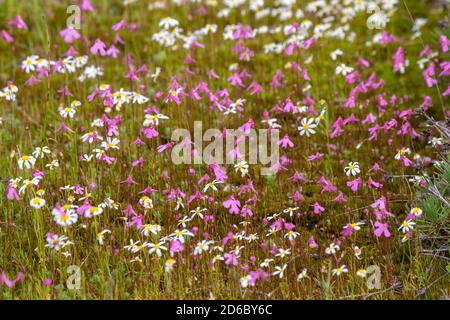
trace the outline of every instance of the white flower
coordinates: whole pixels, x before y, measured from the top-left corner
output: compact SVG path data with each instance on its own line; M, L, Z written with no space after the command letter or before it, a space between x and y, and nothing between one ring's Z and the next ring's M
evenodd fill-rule
M153 200L147 196L144 195L143 198L142 196L138 202L138 203L146 209L152 209L153 207Z
M275 270L272 274L274 276L278 275L280 279L283 278L285 270L286 270L287 266L287 264L285 264L281 267L277 266L275 268L276 272Z
M76 109L72 107L66 107L64 108L60 108L59 113L60 111L60 115L64 118L66 118L68 117L72 119L74 116L76 112Z
M141 242L140 241L134 242L133 239L130 239L130 244L125 246L124 245L124 250L125 249L133 253L140 251L143 246L137 245Z
M209 249L209 245L210 245L214 242L212 241L203 240L200 242L198 242L194 250L194 255L196 255L200 254L205 251L208 251Z
M187 223L193 219L186 215L181 219L179 220L177 226L181 225L184 228L186 228Z
M77 222L78 218L78 215L75 210L71 209L65 210L59 208L55 208L54 210L53 208L52 215L54 216L54 220L57 224L62 226L65 227L69 226Z
M334 62L337 58L337 57L343 54L343 51L339 49L338 49L334 50L334 51L330 53L330 56Z
M249 282L251 279L250 275L246 275L246 276L240 278L240 283L242 288L246 288L248 286Z
M359 166L359 162L349 162L348 167L347 165L344 169L345 174L348 176L353 175L351 176L355 176L357 175L361 172Z
M290 249L286 249L281 248L277 250L279 251L278 252L275 256L283 258L286 256L291 254L291 253Z
M301 273L299 273L297 277L297 281L299 282L306 277L307 277L307 270L308 269L304 268Z
M417 217L420 217L421 216L423 212L422 209L418 208L419 207L415 207L410 210L410 214L412 214Z
M210 188L215 191L218 191L217 187L214 185L223 183L222 181L214 180L206 184L203 190L204 193Z
M403 157L406 154L410 154L411 152L412 151L408 148L401 148L397 153L394 158L397 160L400 160L402 155Z
M141 232L143 234L146 236L150 236L150 234L152 234L157 235L161 230L161 226L157 224L144 224L142 229Z
M24 166L27 169L29 169L35 165L36 159L32 156L23 155L25 156L21 156L18 161L18 165L21 170L23 170Z
M32 154L36 159L39 158L44 158L45 153L46 154L49 154L51 152L49 148L46 146L42 147L36 147Z
M43 199L39 197L36 197L30 200L30 205L34 208L39 209L43 207L46 203L47 202Z
M171 272L173 270L174 266L176 263L176 261L174 259L170 258L166 260L165 265L165 271L167 272Z
M352 244L352 248L354 252L355 257L359 260L362 258L360 256L362 253L361 249L357 246L353 246Z
M285 213L289 213L289 216L292 217L295 211L299 209L299 207L289 207L286 209L282 211Z
M101 147L106 150L111 149L119 149L118 143L119 145L120 141L120 140L116 138L111 139L109 136L106 140L101 143Z
M90 218L94 216L100 215L103 211L103 209L101 207L91 206L84 212L84 216L87 218Z
M411 220L405 220L401 225L399 228L403 233L407 233L409 231L414 229L415 222L414 222Z
M328 248L325 249L325 253L331 255L331 254L335 254L340 249L339 245L335 244L336 243L331 243Z
M99 243L99 245L103 245L104 235L107 234L111 234L111 231L108 229L106 229L97 234L97 239Z
M207 210L206 208L200 209L200 207L198 207L194 210L191 210L190 213L194 213L193 214L191 218L194 218L196 215L199 216L202 220L203 218L204 217L202 212L208 211Z
M305 135L309 138L310 134L315 134L316 131L314 130L317 126L317 125L314 120L316 119L312 118L308 118L310 119L304 118L301 121L301 126L298 127L298 129L300 133L301 136Z
M66 242L66 240L69 238L66 236L59 236L55 234L46 237L47 244L44 246L54 249L55 251L59 251L61 247L62 248L64 247L68 244L70 244L70 242Z
M334 275L338 276L342 274L343 273L347 273L348 271L347 267L345 266L347 265L341 265L343 266L339 266L339 267L332 270L332 275Z
M241 171L240 172L242 177L244 177L248 172L248 167L249 167L246 161L241 161L234 165L235 172Z
M53 170L58 167L59 167L59 163L58 160L52 160L50 163L45 165L45 167L50 168L48 169Z
M266 258L260 265L261 268L266 267L268 267L271 262L275 260L268 258Z
M171 28L176 27L180 24L179 23L177 20L170 17L168 17L161 19L159 22L159 27L166 29L170 29Z
M39 56L33 55L29 57L27 57L23 62L22 60L21 68L27 73L28 73L35 70L35 66L37 65Z
M431 139L431 143L433 147L435 147L439 145L442 145L444 141L443 138L440 138L434 137Z
M143 246L145 246L149 247L149 249L148 253L152 254L152 253L156 252L157 256L160 257L162 256L162 250L167 251L167 247L165 245L164 247L164 242L160 242L156 244L152 243L150 243Z
M345 76L353 71L353 68L349 67L344 64L340 64L342 65L337 66L335 71L336 75L343 74L341 75Z
M358 270L356 274L357 274L357 276L361 278L365 278L367 274L367 271L364 269L362 268Z
M292 241L300 235L300 233L292 230L291 230L287 232L284 237L289 239L289 241Z
M185 236L189 236L193 237L194 235L193 233L186 229L181 229L183 230L176 229L173 234L169 235L172 236L174 240L177 240L184 244L185 241Z

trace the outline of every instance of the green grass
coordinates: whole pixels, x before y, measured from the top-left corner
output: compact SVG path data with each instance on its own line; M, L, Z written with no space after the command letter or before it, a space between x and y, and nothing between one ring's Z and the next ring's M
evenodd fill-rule
M223 41L222 32L226 25L236 23L258 27L263 25L276 26L296 22L295 17L283 22L271 16L257 21L252 13L233 10L228 18L216 18L217 8L207 5L207 15L196 15L200 4L191 3L178 7L170 1L166 9L148 10L148 1L140 1L125 7L118 1L95 1L96 13L83 13L80 35L90 40L91 45L80 39L72 44L80 55L89 54L89 65L102 66L104 76L79 82L74 75L53 74L35 86L24 86L29 77L20 68L21 61L32 54L57 61L70 48L57 33L65 26L67 1L5 1L0 6L0 26L7 28L7 21L20 14L30 30L9 30L15 39L13 45L0 41L0 88L10 79L20 88L15 103L0 99L0 178L4 183L0 184L0 271L12 278L22 271L26 278L12 287L0 285L0 299L373 299L437 299L450 296L447 260L423 254L422 232L435 236L447 227L443 246L448 248L448 209L434 197L417 195L418 189L407 175L435 174L432 167L417 171L412 167L403 167L393 158L400 147L410 147L413 155L448 161L418 139L396 136L395 130L381 134L378 140L368 142L368 125L346 125L343 135L333 140L329 136L332 124L340 115L344 119L351 115L363 120L370 111L378 116L375 95L386 92L386 97L408 95L408 100L388 109L376 121L381 125L394 117L397 110L416 109L427 95L432 96L433 106L428 112L437 119L443 119L449 101L435 89L426 87L416 63L423 42L439 52L438 37L445 32L437 26L447 11L427 1L405 1L413 17L427 17L421 38L411 40L411 20L402 0L385 30L404 40L386 45L364 46L379 31L366 29L367 13L359 13L348 25L356 34L355 41L322 38L309 50L298 49L293 56L265 54L262 45L286 40L283 34L268 34L242 42L256 54L250 61L240 61L233 51L236 41ZM251 117L261 129L262 112L267 111L274 117L273 106L290 96L294 103L306 98L301 89L308 83L285 67L288 62L295 62L308 70L312 86L309 93L315 101L326 100L327 112L315 135L309 138L298 136L299 119L291 114L275 115L282 126L281 137L287 132L295 144L295 148L280 152L294 161L287 170L270 177L259 175L260 165L251 165L249 175L259 195L252 219L230 214L221 204L246 181L231 166L227 167L228 180L213 194L214 202L198 201L177 212L175 202L166 200L161 190L179 188L189 196L202 189L196 182L206 173L213 177L206 165L173 165L169 153L157 153L156 147L168 142L174 128L192 128L194 120L203 120L203 127L238 128ZM111 165L99 161L83 162L78 158L94 148L81 142L81 125L88 129L92 121L102 115L104 109L99 98L90 103L86 98L102 83L110 84L113 88L138 91L138 85L145 85L142 95L152 98L159 90L167 94L171 78L176 75L187 89L193 89L199 82L206 81L211 91L227 88L233 101L242 98L247 100L242 114L225 117L216 110L210 111L208 99L186 99L179 106L160 100L143 105L129 104L107 116L122 115L119 128L120 148L109 154L117 160ZM160 258L143 250L135 256L122 248L132 239L144 241L145 237L135 227L127 227L123 211L129 203L146 221L162 225L162 235L167 235L177 228L176 213L187 214L197 206L206 207L216 220L209 224L194 220L188 227L199 226L198 234L186 244L187 250L177 255L173 272L163 270L169 254ZM70 193L59 188L68 185L86 186L96 183L91 199L96 205L109 197L119 204L119 210L105 209L100 216L91 219L81 218L71 228L64 228L53 222L52 211L58 201L65 203ZM39 187L45 190L46 206L37 211L28 203L36 194L37 188L31 188L17 201L6 200L8 180L19 176L30 178L30 171L21 171L17 164L19 155L31 154L35 147L47 145L52 154L44 160L38 159L35 167L47 173ZM208 23L218 24L218 32L201 39L206 48L193 51L165 48L152 41L152 33L159 31L158 22L167 15L176 18L185 31L200 29ZM214 254L206 253L198 259L189 253L205 231L218 245L229 231L259 235L259 241L243 242L238 267L230 267L219 261L213 269L210 264ZM329 53L338 47L346 53L337 61L356 67L357 58L368 59L371 67L358 69L365 80L374 72L385 82L384 88L361 95L356 108L348 109L341 107L354 85L346 85L342 76L334 75L338 62L330 60ZM324 251L349 222L374 219L365 209L382 196L388 199L391 238L375 238L370 223L344 241L338 254L327 256ZM239 279L248 273L239 267L249 264L252 271L270 254L259 246L265 239L268 245L292 249L292 255L285 259L276 258L270 268L289 263L284 278L271 277L253 287L241 288ZM283 217L295 224L300 235L293 243L279 235L266 239L267 228L262 219L291 206L297 206L303 214L298 218ZM110 27L123 18L137 25L136 32L118 31L126 45L116 45L120 50L119 58L92 56L88 50L97 37L111 45L115 36ZM160 122L158 138L146 141L141 149L131 144L138 136L144 119L144 108L153 105L171 119ZM343 168L349 161L360 161L364 181L371 177L385 186L380 191L363 187L355 194L349 190ZM263 94L252 96L243 89L230 86L227 79L231 74L228 67L234 62L247 71L264 89ZM424 220L407 242L401 242L403 235L397 229L416 202L424 211ZM126 54L131 55L133 67L147 66L152 74L157 66L163 69L157 83L142 75L138 84L124 77L129 72ZM47 232L67 236L74 244L66 248L72 255L68 257L45 247ZM377 264L381 271L381 288L371 290L355 271ZM410 64L403 76L393 72L391 58L400 45L405 48ZM323 175L342 191L348 201L344 204L332 201L338 193L322 194L317 181ZM81 266L81 289L72 291L67 287L69 265ZM74 119L62 119L58 112L59 105L67 106L73 98L82 102ZM143 189L149 185L159 191L151 195L155 208L144 211L138 204ZM276 70L282 70L288 86L274 90L269 85ZM330 274L338 259L349 268L349 273L336 277ZM188 53L196 60L191 76L184 72L183 61ZM112 238L107 237L103 246L98 245L96 234L106 228L112 231ZM306 199L295 205L287 196L299 189ZM426 130L423 118L415 117L410 120L417 132ZM311 204L318 202L327 210L318 216L312 214ZM49 159L59 159L60 167L53 171L44 168ZM306 181L297 184L289 179L295 171L302 173ZM448 164L441 180L448 201ZM320 163L308 161L308 156L317 152L325 153ZM62 97L57 91L66 85L74 97ZM63 120L75 133L57 132ZM378 161L385 171L377 174L368 171ZM362 249L361 261L353 256L353 243ZM448 77L441 77L438 86L442 93L448 85ZM143 168L130 165L141 156L146 160ZM308 276L298 283L297 274L307 267ZM319 249L309 248L308 241L312 235L317 242ZM208 80L209 69L214 69L220 79ZM137 185L121 184L131 174ZM321 21L310 12L305 16L316 24ZM53 286L43 287L42 282L48 278L53 279ZM237 242L226 245L225 252L233 250ZM365 98L370 101L366 108L358 108ZM194 176L187 172L189 166L198 170ZM308 66L304 63L311 54L314 58ZM439 61L448 60L448 55L440 54ZM138 255L143 262L129 262ZM335 144L338 151L334 152L327 144ZM159 236L153 236L148 241L158 241ZM242 221L252 222L244 228ZM171 179L162 178L165 171ZM251 255L257 259L251 266ZM268 8L274 1L266 1ZM241 204L248 198L241 196Z

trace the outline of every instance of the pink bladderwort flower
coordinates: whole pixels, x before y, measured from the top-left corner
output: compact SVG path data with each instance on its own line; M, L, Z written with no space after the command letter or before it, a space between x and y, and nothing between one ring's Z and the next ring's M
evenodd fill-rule
M4 284L10 288L13 288L17 282L19 282L23 281L25 277L23 273L21 272L19 272L13 280L10 280L6 274L6 273L3 272L0 276L0 284Z
M27 30L28 28L27 24L24 21L20 15L16 15L15 17L8 22L8 24L16 28L17 29L23 29Z
M349 187L350 187L353 192L357 192L357 191L359 187L362 183L362 179L359 177L354 180L350 181L349 181L345 184Z
M63 37L64 41L67 43L71 43L75 40L79 39L80 38L80 34L73 28L72 27L68 27L60 31L60 36Z
M241 206L240 201L235 198L234 195L231 195L228 199L221 204L228 210L230 214L239 214L240 212L240 208Z
M225 253L224 256L225 263L226 265L230 265L237 266L238 264L236 253L233 251L229 253Z
M448 39L446 35L442 35L439 37L439 41L441 48L442 52L446 53L449 49L450 44L450 40Z
M379 237L382 235L384 235L384 237L389 238L390 236L389 227L388 223L384 223L377 221L376 221L374 225L375 229L374 231L374 235L377 237Z
M404 47L399 47L393 56L393 68L395 72L405 73L405 68L407 67L409 63L408 60L405 59L405 52L403 48Z
M94 11L94 7L91 5L90 0L82 0L81 6L81 10L86 11Z
M325 208L321 206L318 202L316 202L310 206L314 207L313 208L313 213L317 215L318 214L325 211Z
M91 46L90 51L91 54L96 55L100 54L101 56L105 56L106 54L106 47L105 43L101 40L97 38L95 41L95 43Z

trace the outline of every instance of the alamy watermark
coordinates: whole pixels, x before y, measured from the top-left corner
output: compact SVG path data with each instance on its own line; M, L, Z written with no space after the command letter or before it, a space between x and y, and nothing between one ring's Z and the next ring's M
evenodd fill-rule
M376 5L372 5L374 6L370 6L367 10L367 13L371 14L368 18L366 22L367 27L372 30L373 29L378 29L380 30L385 28L388 22L388 18L386 14Z
M80 290L81 288L81 269L79 266L75 265L71 265L66 269L66 273L70 276L67 277L66 284L67 289L72 290Z
M366 270L367 274L369 275L366 282L367 287L369 290L376 289L381 289L381 270L379 266L377 265L370 265Z
M71 28L76 30L80 30L81 26L81 11L80 6L76 5L71 5L67 7L66 12L69 16L66 21L66 24L67 28Z
M174 145L171 154L171 159L174 164L235 164L241 161L245 161L249 164L259 164L263 166L260 173L263 175L272 175L276 173L279 162L279 129L255 129L251 128L234 130L228 129L221 130L216 128L210 128L203 132L203 126L202 121L194 121L194 138L192 141L191 132L186 129L177 129L172 132L171 140L178 143ZM209 143L204 147L204 142Z

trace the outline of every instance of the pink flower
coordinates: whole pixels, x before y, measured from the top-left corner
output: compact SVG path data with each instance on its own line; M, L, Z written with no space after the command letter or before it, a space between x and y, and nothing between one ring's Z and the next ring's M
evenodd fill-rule
M232 252L224 254L225 264L228 265L232 265L237 266L238 264L237 256L236 256L235 252L232 251Z
M393 68L395 72L397 72L404 73L404 69L407 65L407 61L405 59L405 53L403 47L399 47L393 56Z
M423 71L422 75L424 79L426 84L428 87L432 87L433 85L437 84L437 80L432 77L435 75L435 65L436 64L432 63Z
M228 209L230 214L239 214L241 205L239 200L235 199L236 198L232 195L231 195L228 200L227 200L222 203L225 208Z
M2 36L8 43L12 43L14 40L15 39L4 30L2 30Z
M125 180L120 182L120 184L125 184L129 186L135 184L137 184L136 180L135 182L132 176L130 174Z
M408 159L405 155L401 155L401 159L399 160L401 160L403 165L406 167L410 166L412 163L412 161Z
M373 180L372 179L370 176L367 183L369 187L371 187L378 188L378 189L383 187L384 186L380 183Z
M450 40L445 36L447 35L441 35L439 38L439 42L441 46L441 50L445 53L449 50Z
M359 177L354 180L350 181L349 181L345 184L349 187L350 187L353 192L357 192L357 191L359 187L362 183L362 181L360 177Z
M14 200L14 199L18 201L20 200L20 198L15 187L11 184L8 184L7 191L7 199L10 200Z
M104 43L104 42L97 38L94 44L90 49L90 53L94 55L100 54L101 56L105 56L106 54L106 46Z
M53 284L53 280L49 278L47 278L43 280L42 286L45 287L52 286Z
M282 145L280 146L284 149L288 148L292 148L294 147L294 143L289 139L289 135L286 133L283 138L279 141L278 140L278 145Z
M183 251L185 247L184 246L180 241L176 240L171 240L170 243L170 251L171 253L175 253Z
M390 235L389 229L388 231L389 225L386 223L382 223L378 221L376 221L374 225L376 229L375 229L374 233L376 237L380 237L383 233L386 238L389 238L391 234Z
M325 211L324 207L323 207L317 202L316 202L312 205L314 214L319 214L321 212Z
M80 34L73 28L72 27L68 27L68 28L62 30L59 34L63 37L65 42L67 43L71 43L75 40L80 38Z
M118 23L117 23L112 26L112 30L114 31L118 31L123 28L126 27L127 23L125 19L120 20Z
M318 245L313 236L311 236L308 241L309 247L313 248L317 248L318 246Z
M15 18L10 21L9 20L9 24L13 26L18 29L28 29L28 27L21 17L20 15L16 15Z
M151 127L147 128L141 129L141 131L145 136L147 139L151 139L158 136L159 134L157 130L153 127Z
M5 273L2 273L0 276L0 284L4 284L10 288L13 288L17 282L23 281L25 277L23 273L21 272L19 272L13 280L10 280Z
M84 11L94 11L94 9L89 0L82 0L81 9Z

